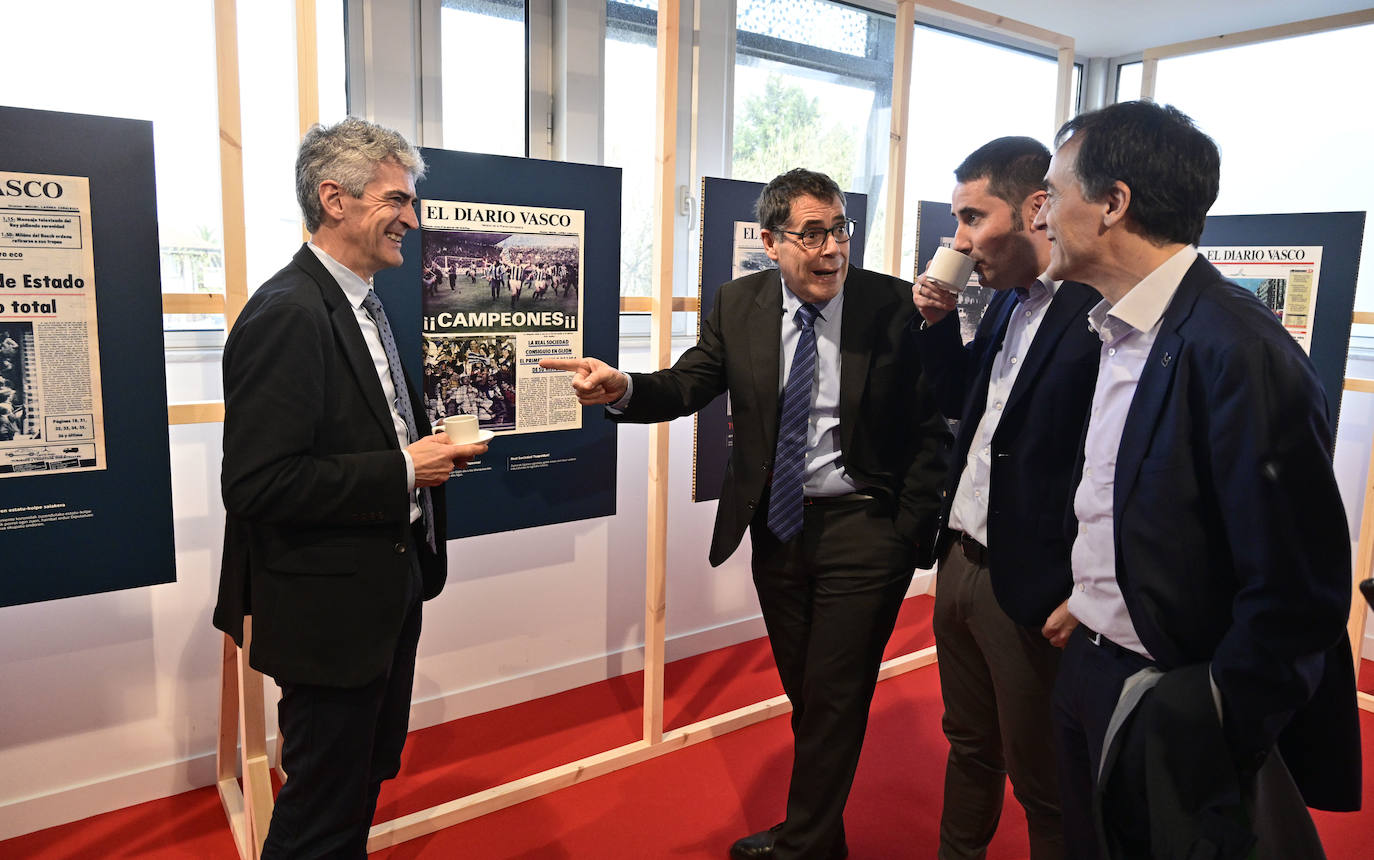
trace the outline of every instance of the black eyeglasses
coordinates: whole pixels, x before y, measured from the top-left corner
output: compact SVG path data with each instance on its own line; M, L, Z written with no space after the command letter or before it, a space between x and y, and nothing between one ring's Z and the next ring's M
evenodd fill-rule
M843 222L830 228L812 228L799 232L778 228L779 232L795 237L803 247L809 250L820 249L825 243L827 235L832 236L837 244L844 244L850 241L856 222L852 219L846 218Z

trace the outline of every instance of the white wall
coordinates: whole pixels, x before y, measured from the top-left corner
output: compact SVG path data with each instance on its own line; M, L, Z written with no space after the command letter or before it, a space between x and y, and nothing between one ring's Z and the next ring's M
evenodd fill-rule
M221 637L209 624L218 573L223 514L218 491L221 426L195 425L170 428L178 577L177 583L0 610L0 839L213 782ZM618 516L451 542L449 583L443 595L426 605L411 726L425 726L636 670L642 666L647 429L627 426L619 430ZM749 575L747 544L720 569L710 569L705 558L715 504L690 502L692 426L689 418L672 426L668 603L669 659L764 635ZM1354 534L1358 524L1374 429L1374 395L1346 393L1335 464ZM167 367L173 401L219 399L218 359L175 356ZM719 98L698 95L705 140L725 139L719 121L728 111L709 111ZM703 43L703 68L728 70L729 40L722 37ZM725 151L699 149L694 174L724 175ZM629 369L646 369L643 346L624 350L621 363ZM1349 375L1374 378L1374 360L1355 359ZM678 281L686 282L695 265L679 261ZM697 243L694 233L680 239L681 257ZM729 93L728 81L702 85L709 92ZM1365 655L1374 658L1374 634L1365 640ZM726 0L710 0L703 8L732 7ZM925 591L927 576L913 582L913 591ZM733 14L704 16L708 21L733 20Z
M209 624L217 580L223 514L218 495L220 425L190 425L170 428L178 571L176 584L0 609L0 839L213 783L221 636ZM647 429L625 425L619 432L617 516L450 542L451 574L445 592L427 605L412 710L412 728L423 727L637 670L642 667ZM716 504L690 502L691 420L685 418L672 426L668 602L669 660L764 635L748 570L747 544L721 568L712 571L704 558ZM1374 395L1346 393L1335 464L1353 530L1357 529L1374 422ZM217 361L169 363L169 384L174 400L218 397ZM645 349L637 345L621 353L627 369L645 369ZM1353 359L1349 374L1374 377L1374 359ZM1371 623L1364 654L1374 659L1374 627ZM924 591L929 575L920 574L912 593Z
M0 609L0 833L0 839L213 783L221 637L211 626L222 540L222 510L218 490L221 426L177 426L170 429L178 578L175 584ZM444 593L426 605L412 712L413 729L549 694L642 668L647 428L627 425L619 431L617 516L450 542L450 578ZM668 609L669 660L764 635L748 567L748 544L718 570L705 561L716 504L690 502L692 423L686 418L672 426ZM217 360L169 363L169 385L174 401L219 397ZM624 351L622 362L628 369L646 369L644 347ZM913 585L913 592L925 591L924 576ZM269 706L269 736L276 731Z

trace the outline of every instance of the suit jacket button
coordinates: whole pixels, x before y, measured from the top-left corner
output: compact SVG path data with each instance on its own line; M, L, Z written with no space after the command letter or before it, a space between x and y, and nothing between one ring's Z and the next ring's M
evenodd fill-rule
M399 542L394 545L394 551L398 554L404 554L406 551L406 546L404 542Z
M747 503L747 508L751 510L752 510L756 507L756 503L753 501L751 501Z

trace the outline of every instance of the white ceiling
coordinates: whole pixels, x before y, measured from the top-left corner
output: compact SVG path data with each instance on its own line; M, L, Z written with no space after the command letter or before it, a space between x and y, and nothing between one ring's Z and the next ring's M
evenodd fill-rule
M1113 57L1137 54L1145 49L1175 43L1370 8L1370 0L1206 0L1032 0L963 0L966 4L1075 38L1077 57Z

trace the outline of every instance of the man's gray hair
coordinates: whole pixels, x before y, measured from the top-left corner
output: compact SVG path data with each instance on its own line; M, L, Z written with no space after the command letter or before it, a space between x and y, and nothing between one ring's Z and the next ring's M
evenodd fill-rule
M331 126L314 125L306 134L301 144L296 164L296 188L298 201L309 232L314 233L322 223L323 211L319 196L319 185L326 180L337 182L348 194L356 198L361 197L365 187L372 179L379 164L389 159L394 160L416 180L424 177L426 166L420 152L397 131L351 116Z

